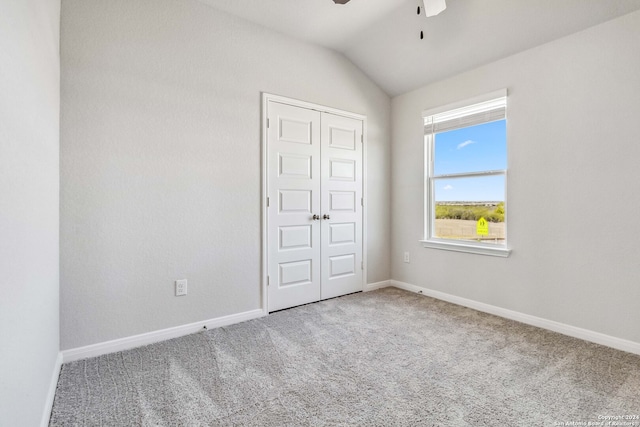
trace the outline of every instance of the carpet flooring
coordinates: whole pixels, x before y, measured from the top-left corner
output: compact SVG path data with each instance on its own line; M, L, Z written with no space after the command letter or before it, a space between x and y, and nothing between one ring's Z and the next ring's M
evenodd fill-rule
M640 415L640 357L394 288L387 288L302 306L243 323L199 333L135 349L63 364L49 426L536 426L585 425L611 417Z

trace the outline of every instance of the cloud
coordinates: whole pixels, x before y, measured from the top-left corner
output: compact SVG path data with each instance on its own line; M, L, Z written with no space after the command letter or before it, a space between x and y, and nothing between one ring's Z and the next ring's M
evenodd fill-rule
M447 190L452 190L454 187L451 185L447 185L442 189Z
M471 144L475 144L477 142L472 140L467 140L457 145L457 149L461 149Z

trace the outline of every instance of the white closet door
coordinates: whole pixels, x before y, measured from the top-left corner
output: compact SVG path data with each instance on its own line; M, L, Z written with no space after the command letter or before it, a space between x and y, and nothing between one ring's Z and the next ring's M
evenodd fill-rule
M268 267L269 284L268 289L268 311L273 311L320 300L321 273L320 244L321 221L312 219L314 215L321 216L320 203L320 147L321 137L319 112L269 101L267 108L269 124L267 139L268 151L268 197L269 203L267 215Z
M363 209L362 204L363 172L363 147L362 141L363 121L327 113L322 113L321 186L322 190L321 255L322 273L321 300L363 290Z

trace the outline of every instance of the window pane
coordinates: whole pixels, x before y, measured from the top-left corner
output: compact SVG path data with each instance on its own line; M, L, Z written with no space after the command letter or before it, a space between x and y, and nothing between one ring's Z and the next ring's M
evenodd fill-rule
M463 240L488 243L504 244L505 234L505 207L504 203L505 175L481 177L433 179L435 207L435 217L433 233L433 237L446 239ZM483 217L488 223L488 234L477 234L477 222Z
M434 174L436 175L506 169L507 165L506 140L506 119L436 134L434 142Z

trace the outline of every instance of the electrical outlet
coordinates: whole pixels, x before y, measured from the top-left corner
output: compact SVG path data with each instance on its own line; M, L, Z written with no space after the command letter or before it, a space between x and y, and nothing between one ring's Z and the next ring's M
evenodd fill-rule
M180 280L176 280L175 285L175 295L178 296L182 296L187 295L187 279L184 279Z
M406 263L410 263L410 253L408 252L404 252L404 262Z

